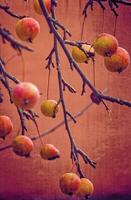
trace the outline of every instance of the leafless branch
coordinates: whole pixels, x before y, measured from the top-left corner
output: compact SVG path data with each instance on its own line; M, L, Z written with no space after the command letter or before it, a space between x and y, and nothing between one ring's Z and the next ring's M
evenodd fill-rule
M16 14L11 10L9 6L0 4L0 9L2 10L11 16L17 18L17 19L21 19L27 16L20 16Z

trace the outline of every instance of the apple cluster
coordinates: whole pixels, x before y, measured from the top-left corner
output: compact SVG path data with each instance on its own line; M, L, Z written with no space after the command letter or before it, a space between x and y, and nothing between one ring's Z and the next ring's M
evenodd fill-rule
M95 52L100 55L104 57L104 63L106 68L111 72L119 72L119 73L126 69L129 66L130 62L130 57L128 51L121 47L119 47L118 40L114 36L107 33L101 33L94 40L92 45L87 44L83 44L81 49L78 47L74 46L72 49L72 56L75 61L79 63L84 63L89 61L90 57L89 55L94 56L95 54ZM84 53L86 52L87 54Z
M40 98L40 94L39 90L36 85L30 82L21 82L17 84L12 88L12 100L16 107L22 110L26 111L32 109L37 103ZM40 26L38 22L33 18L29 17L25 17L17 21L16 26L16 33L20 40L28 42L32 42L36 36L37 36L40 31ZM12 146L13 152L19 156L28 157L33 149L34 145L31 139L28 137L24 135L17 135L14 139L12 143ZM59 111L59 107L58 102L54 100L46 99L41 104L41 111L44 116L48 117L55 118L58 111ZM42 144L40 150L40 157L46 160L52 160L60 157L60 153L59 151L54 145L50 144ZM9 134L13 132L13 124L11 120L8 116L0 116L0 138L6 139L4 138ZM34 10L37 14L42 15L42 11L38 0L34 0ZM50 13L51 7L51 0L43 0L44 3L48 13Z
M94 187L92 183L89 179L85 178L79 178L79 176L77 174L70 172L68 173L63 174L60 178L60 183L59 181L61 191L65 194L70 195L76 195L77 197L84 198L88 199L90 197L94 190Z

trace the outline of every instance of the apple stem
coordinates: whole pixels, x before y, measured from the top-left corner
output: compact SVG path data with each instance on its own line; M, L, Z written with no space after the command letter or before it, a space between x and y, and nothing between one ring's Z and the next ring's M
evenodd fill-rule
M115 37L116 35L117 22L118 20L117 21L118 17L119 16L115 16L115 22L114 29L114 33L113 33Z
M48 76L47 89L47 99L49 99L49 93L50 83L51 71L50 67L48 68L49 72L48 70Z
M38 125L35 118L34 113L31 112L33 111L29 111L30 114L32 118L32 120L34 123L36 127L39 139L42 146L43 146L43 142L41 136Z
M82 24L81 35L81 42L83 40L84 28L86 17L84 16Z
M25 61L22 53L21 51L21 56L22 68L22 80L24 83L25 79Z
M95 65L95 61L93 59L93 79L94 87L96 87L96 72L95 74L96 70Z
M103 9L102 12L102 34L104 32L104 28L105 18L105 9Z
M5 66L12 60L17 56L18 56L18 53L16 53L14 54L7 59L5 63Z

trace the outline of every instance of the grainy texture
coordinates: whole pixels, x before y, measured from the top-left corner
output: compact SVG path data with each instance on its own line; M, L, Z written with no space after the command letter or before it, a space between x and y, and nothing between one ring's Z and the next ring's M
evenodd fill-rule
M121 106L108 103L109 108L113 111L110 118L103 105L95 106L91 107L87 113L77 120L77 124L71 124L73 135L78 145L89 154L90 157L97 161L97 166L96 171L89 166L82 165L84 171L87 176L94 184L95 189L94 193L93 200L105 199L122 200L131 199L131 153L131 109L126 107ZM17 199L22 200L55 200L76 199L64 195L60 192L59 185L59 178L62 174L71 170L70 151L69 141L65 129L62 127L50 135L43 138L43 142L53 143L61 152L61 158L54 161L47 161L41 160L39 153L40 141L35 141L35 148L30 159L21 158L17 156L10 149L0 153L0 200L13 200ZM47 78L48 72L45 68L46 64L45 60L52 46L53 39L49 32L47 25L41 16L36 15L32 10L32 6L21 1L16 1L10 0L12 10L21 15L30 15L38 20L41 26L41 32L37 38L33 41L32 48L36 50L32 53L28 52L23 52L26 68L26 72L25 80L34 82L43 94L40 101L34 109L40 116L38 123L41 131L46 130L61 121L62 117L62 112L58 114L57 118L53 119L46 118L40 114L40 104L42 100L46 98ZM110 95L126 99L131 101L131 66L121 74L113 74L107 71L104 66L102 57L97 56L96 69L96 87L102 90L108 87ZM72 40L79 40L81 31L82 21L81 15L85 0L77 1L58 1L57 15L59 20L66 25L72 34ZM66 59L61 50L62 67L65 80L71 83L77 91L76 95L65 92L65 99L69 110L74 114L78 112L83 107L90 102L89 95L91 90L87 89L87 94L81 97L81 81L76 72L72 72ZM122 6L119 10L118 22L116 32L116 36L119 40L119 44L128 50L131 56L131 37L131 28L130 24L131 8ZM83 39L90 43L98 33L102 32L102 10L95 4L93 12L89 11L85 26ZM9 115L14 123L14 133L7 138L6 141L0 140L0 147L10 143L19 128L19 123L16 111L14 106L10 105L6 92L4 91L5 102L0 105L0 114L5 114ZM8 63L6 67L8 71L22 80L22 64L21 59L19 56ZM51 79L49 96L53 99L58 99L58 86L56 69L51 72ZM115 18L111 12L105 11L104 31L113 34ZM1 11L0 14L1 23L15 34L15 24L17 20L8 16ZM5 60L9 58L15 52L6 44L0 43L0 53ZM81 65L83 70L92 80L92 64ZM34 125L28 122L29 135L33 135L37 134ZM80 1L81 8L78 6Z

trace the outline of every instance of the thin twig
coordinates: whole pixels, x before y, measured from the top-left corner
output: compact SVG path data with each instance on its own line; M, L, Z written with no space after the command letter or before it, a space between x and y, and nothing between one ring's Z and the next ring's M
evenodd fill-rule
M17 19L21 19L27 16L20 16L16 14L11 10L9 6L0 4L0 9L2 10L11 16L17 18Z

